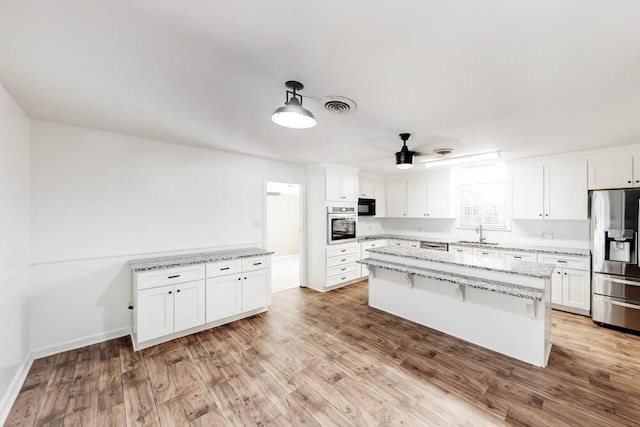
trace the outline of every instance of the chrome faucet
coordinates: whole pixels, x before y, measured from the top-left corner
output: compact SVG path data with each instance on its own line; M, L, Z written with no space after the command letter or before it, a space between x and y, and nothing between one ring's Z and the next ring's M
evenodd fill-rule
M486 240L486 239L483 234L483 229L481 224L478 224L476 229L476 233L479 233L479 243L483 244Z

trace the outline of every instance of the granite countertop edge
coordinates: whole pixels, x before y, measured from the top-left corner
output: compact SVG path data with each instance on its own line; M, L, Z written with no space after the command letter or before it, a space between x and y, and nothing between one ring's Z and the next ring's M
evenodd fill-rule
M541 301L544 294L544 290L530 287L483 279L479 279L468 276L445 272L441 272L424 268L410 266L402 264L373 260L366 258L357 262L365 265L382 268L404 273L412 274L441 281L449 282L456 285L461 285L521 298L537 301Z
M474 243L462 242L450 239L432 238L425 237L421 238L406 236L381 234L383 235L377 235L361 236L356 239L359 242L374 240L395 240L418 241L423 241L447 243L450 245L487 249L510 250L518 251L560 255L585 257L589 257L591 254L589 249L574 248L568 247L562 247L527 245L499 244L493 245Z
M468 255L462 255L446 252L414 248L403 248L386 246L384 247L369 249L369 253L379 253L379 254L419 260L479 269L483 270L544 279L550 279L556 265L551 264L514 260L510 261L507 267L504 266L505 261L500 259L494 260L490 258L475 257ZM500 262L503 265L493 266L488 264L492 262L496 263Z
M128 261L129 268L133 272L147 271L161 269L171 268L222 261L268 255L272 255L276 252L260 248L245 248L231 250L215 251L173 256L136 259Z

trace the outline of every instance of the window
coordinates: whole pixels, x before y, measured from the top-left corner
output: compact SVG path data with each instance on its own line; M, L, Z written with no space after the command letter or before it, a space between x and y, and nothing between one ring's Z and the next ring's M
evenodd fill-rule
M491 165L478 167L464 168L456 172L457 206L458 228L474 229L480 224L487 230L509 230L509 224L507 216L507 195L506 168L502 165Z

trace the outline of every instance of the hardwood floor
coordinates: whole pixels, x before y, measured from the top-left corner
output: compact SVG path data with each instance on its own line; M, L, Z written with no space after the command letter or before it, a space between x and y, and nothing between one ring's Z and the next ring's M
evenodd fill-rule
M138 352L132 352L128 337L36 360L10 414L7 425L36 425L111 426L131 425L204 426L231 425L337 425L341 426L418 425L640 425L640 337L595 326L590 319L554 311L552 337L553 347L548 368L540 369L368 307L366 281L322 295L306 289L293 289L275 294L270 312Z

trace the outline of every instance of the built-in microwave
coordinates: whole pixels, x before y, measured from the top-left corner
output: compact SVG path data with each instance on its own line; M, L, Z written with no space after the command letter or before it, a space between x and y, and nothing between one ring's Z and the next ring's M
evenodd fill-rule
M358 216L372 216L376 215L376 203L375 199L363 198L358 198Z
M357 229L356 231L357 221L356 207L328 207L328 214L327 221L328 225L327 240L327 244L334 244L352 242L356 242Z

